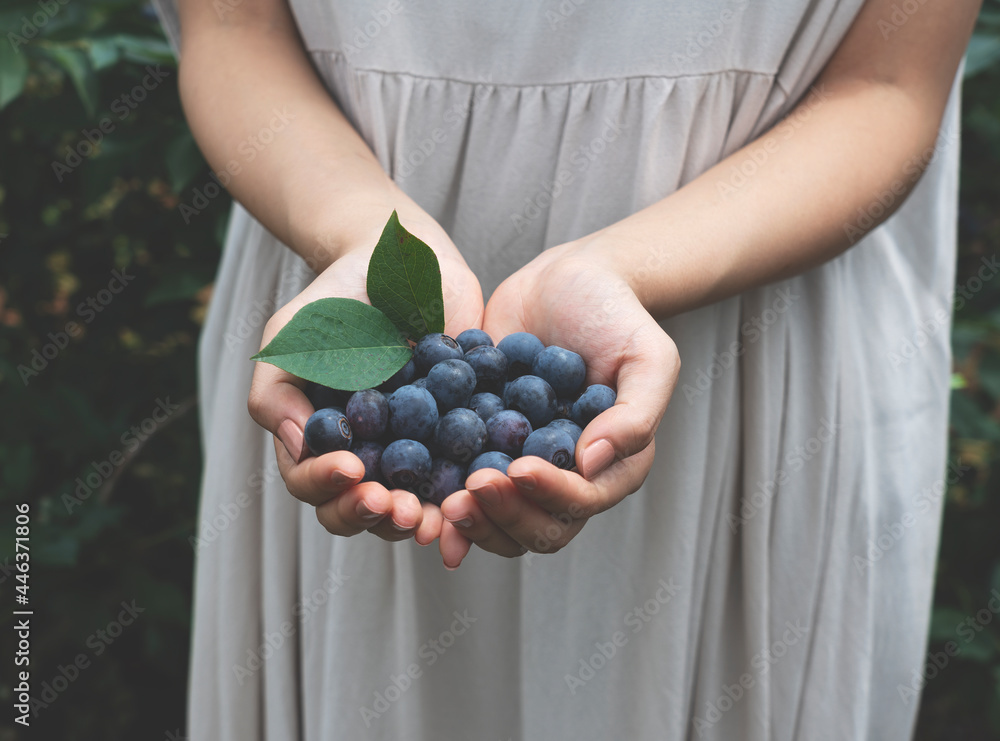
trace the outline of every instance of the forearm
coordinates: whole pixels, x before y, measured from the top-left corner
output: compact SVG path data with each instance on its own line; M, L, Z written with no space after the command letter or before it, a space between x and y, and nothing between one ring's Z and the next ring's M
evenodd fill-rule
M654 317L665 318L807 270L839 255L900 206L930 161L949 92L976 15L976 0L926 6L889 40L880 37L878 22L888 3L870 0L810 94L778 125L663 200L581 241L584 253L612 262Z
M234 197L283 242L321 269L352 245L374 243L389 213L405 199L380 166L370 149L336 106L309 63L287 10L281 2L260 3L266 12L231 12L223 23L208 4L193 0L182 5L183 45L180 66L180 91L185 111L195 138L214 171L220 175Z
M921 124L905 97L874 86L866 89L826 90L824 99L812 98L771 132L733 154L669 197L592 236L590 249L612 252L620 270L649 311L660 319L808 270L850 248L863 231L858 214L874 212L886 219L902 202L926 165L926 152L933 147L937 125ZM887 192L891 195L885 208L875 198ZM861 220L870 229L873 221Z

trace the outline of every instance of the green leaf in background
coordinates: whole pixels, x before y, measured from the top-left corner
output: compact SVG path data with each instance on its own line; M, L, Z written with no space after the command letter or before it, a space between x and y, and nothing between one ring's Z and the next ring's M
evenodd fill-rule
M352 391L374 387L386 380L402 367L412 355L412 351L399 331L381 311L360 301L344 298L324 298L306 305L283 327L270 343L251 359L270 363L298 377L336 389Z
M991 68L1000 58L1000 37L978 32L971 37L967 50L963 75L966 80L982 71Z
M394 210L370 259L367 280L367 292L373 306L379 309L410 339L416 341L426 334L444 331L443 295L440 268L434 252L423 242L403 228Z
M83 50L65 45L47 43L43 45L39 43L38 48L42 54L64 69L72 81L79 97L88 115L94 117L96 110L97 88L97 79L93 71L90 56Z
M28 64L24 54L20 53L10 44L5 41L0 44L0 110L22 93L27 76Z

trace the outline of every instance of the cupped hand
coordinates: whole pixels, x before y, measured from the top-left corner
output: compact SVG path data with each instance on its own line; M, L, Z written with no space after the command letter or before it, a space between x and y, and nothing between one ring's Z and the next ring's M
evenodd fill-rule
M462 536L441 537L440 549L446 567L457 568L473 543L488 551L513 558L526 552L556 552L572 539L592 516L613 507L641 486L653 463L655 434L677 380L680 362L675 344L642 305L626 282L617 274L612 253L603 253L573 242L546 251L500 285L486 306L483 328L497 341L514 332L525 331L536 335L547 345L558 345L581 354L588 367L587 384L602 383L617 389L617 404L594 419L579 438L575 453L576 471L565 471L531 455L513 460L506 476L493 469L480 470L469 478L466 489L449 496L440 511Z
M443 521L437 506L421 502L414 494L401 490L389 490L375 481L360 483L365 471L361 460L346 450L310 457L304 443L304 425L314 410L304 391L306 382L273 365L257 362L247 405L253 420L273 434L278 468L292 496L315 507L318 520L331 534L350 536L367 530L384 539L395 542L412 536L424 546L442 535L447 543L458 539L450 524ZM469 327L481 327L483 304L480 284L442 228L422 212L408 213L400 208L401 224L435 250L441 269L447 332L457 333ZM368 302L366 287L368 261L391 209L372 219L373 228L371 242L346 251L295 298L275 313L265 326L261 347L265 346L302 306L325 297L346 297Z

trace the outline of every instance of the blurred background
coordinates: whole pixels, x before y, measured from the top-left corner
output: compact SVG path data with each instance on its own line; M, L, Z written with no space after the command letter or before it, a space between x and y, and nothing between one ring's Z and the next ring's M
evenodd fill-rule
M4 662L14 654L11 610L19 583L14 568L14 503L31 502L30 607L35 609L32 638L33 689L40 700L31 735L20 732L7 711L0 722L0 741L28 738L178 741L183 735L197 497L200 469L195 378L196 344L227 222L229 198L213 194L208 170L184 122L178 99L175 61L150 6L141 0L4 0L0 14L0 281L0 587L4 609L0 616ZM912 683L926 682L917 733L919 741L1000 739L1000 614L985 607L1000 604L1000 281L985 266L1000 256L1000 0L986 0L969 52L965 72L959 238L949 474L929 654L947 657ZM4 706L12 704L11 672L5 665L0 685ZM943 652L950 641L959 647L954 658Z

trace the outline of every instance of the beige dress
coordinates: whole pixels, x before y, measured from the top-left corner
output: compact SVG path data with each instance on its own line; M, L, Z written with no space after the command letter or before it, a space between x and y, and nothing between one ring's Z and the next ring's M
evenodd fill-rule
M657 434L657 458L643 489L592 522L557 555L506 560L474 549L458 572L445 572L436 549L327 535L309 508L290 497L276 471L271 438L246 415L246 397L264 320L311 280L304 263L236 205L201 346L199 367L206 462L200 507L189 725L192 741L657 739L876 741L906 739L913 728L925 651L946 459L950 313L955 253L958 119L954 94L931 167L898 213L844 255L817 270L666 321L684 360L679 387ZM393 177L461 244L487 292L542 249L584 235L660 199L780 121L813 82L859 10L860 1L806 0L626 3L609 0L467 3L438 0L291 0L306 45L329 90ZM166 26L178 41L171 0L160 0Z

